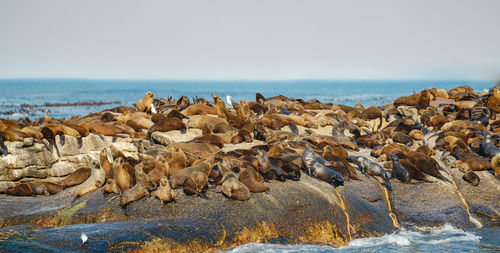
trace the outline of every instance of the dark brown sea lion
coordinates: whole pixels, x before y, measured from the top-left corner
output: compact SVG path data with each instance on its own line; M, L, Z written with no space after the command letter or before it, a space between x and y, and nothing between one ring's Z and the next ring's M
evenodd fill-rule
M427 178L426 175L419 170L415 166L415 165L410 162L409 161L404 159L400 159L399 161L402 167L407 170L410 175L411 178L418 181L429 182L433 182Z
M80 184L86 181L91 175L91 168L89 167L82 167L72 173L61 181L61 185L65 188Z
M29 184L25 183L18 183L16 186L9 188L6 190L6 194L16 196L33 196L34 194L33 190Z
M403 144L411 146L413 144L413 140L411 137L404 133L400 132L393 132L393 134L391 136L394 142Z
M48 192L49 193L52 195L54 195L62 191L63 189L64 188L60 185L55 183L49 182L40 182L38 183L43 184Z
M398 179L404 183L410 183L411 177L409 173L406 169L402 167L399 161L399 158L395 155L389 154L388 157L392 162L392 177L394 177Z
M153 125L148 131L147 137L150 138L150 137L152 133L158 131L163 132L167 132L173 130L179 130L184 131L188 128L186 126L180 119L176 118L167 118Z
M469 183L474 186L477 186L479 184L480 180L480 178L474 172L470 171L467 171L463 176L463 180Z

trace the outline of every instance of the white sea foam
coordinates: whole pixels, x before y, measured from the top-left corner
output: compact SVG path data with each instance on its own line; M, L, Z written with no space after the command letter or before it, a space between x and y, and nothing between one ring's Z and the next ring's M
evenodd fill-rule
M439 228L427 227L417 227L413 229L400 229L399 231L379 237L356 239L350 242L349 245L342 247L335 247L315 245L287 245L265 244L247 244L230 249L229 252L236 252L240 253L247 252L324 252L339 251L343 252L376 251L382 250L383 251L390 249L390 251L411 250L439 251L447 248L450 244L475 243L479 243L482 237L471 233L447 224Z

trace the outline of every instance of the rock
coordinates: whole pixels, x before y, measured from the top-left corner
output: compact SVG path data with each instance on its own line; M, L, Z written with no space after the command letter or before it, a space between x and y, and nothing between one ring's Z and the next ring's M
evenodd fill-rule
M179 130L174 130L166 132L152 132L151 136L154 142L167 146L169 144L175 142L186 142L191 140L202 135L202 131L199 129L189 129L184 133L183 133Z
M61 161L54 163L51 168L50 175L51 176L60 177L68 175L77 170L80 166L77 165L82 163L78 162L80 163L73 163L66 161Z
M5 157L0 158L0 165L0 169L7 164L12 168L24 168L30 166L44 167L48 167L51 163L55 162L55 157L47 150L43 144L36 143L32 146L27 147L23 147L23 142L13 142L9 144L9 155Z
M40 167L34 166L29 166L22 169L11 169L6 172L8 173L1 174L0 177L0 181L11 181L20 179L25 177L40 178L45 178L49 175L50 169L38 168Z

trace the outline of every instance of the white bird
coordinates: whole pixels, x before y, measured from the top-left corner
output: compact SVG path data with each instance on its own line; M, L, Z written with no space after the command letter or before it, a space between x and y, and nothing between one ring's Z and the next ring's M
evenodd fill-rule
M82 241L82 245L86 243L85 242L88 240L88 236L84 233L82 232L80 237Z
M153 113L157 113L157 111L154 105L155 104L151 104L151 112Z
M232 97L228 95L226 97L227 101L226 101L228 105L228 106L232 106L233 108L231 100Z

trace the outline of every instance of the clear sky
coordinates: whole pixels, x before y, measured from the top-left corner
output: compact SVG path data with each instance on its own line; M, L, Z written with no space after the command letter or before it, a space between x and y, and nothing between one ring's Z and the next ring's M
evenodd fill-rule
M500 0L346 0L306 1L290 0L257 0L249 1L227 0L132 1L128 0L54 0L48 1L0 0L0 78L78 78L131 79L481 79L500 80Z

